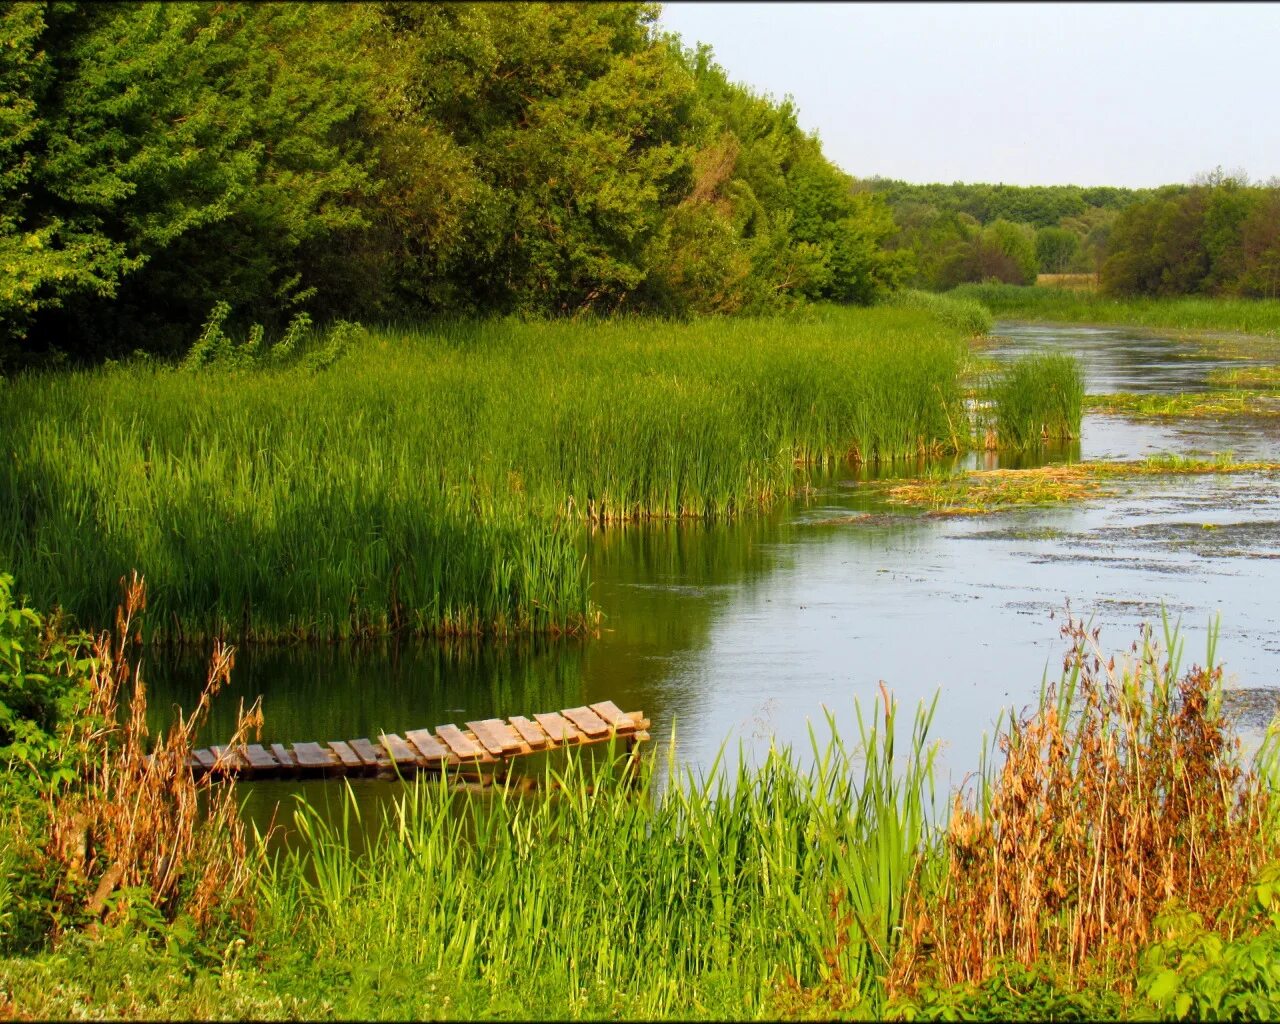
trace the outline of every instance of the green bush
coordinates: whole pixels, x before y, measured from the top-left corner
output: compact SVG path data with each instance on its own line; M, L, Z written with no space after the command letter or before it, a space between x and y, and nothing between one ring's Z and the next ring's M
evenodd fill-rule
M87 695L82 670L86 663L80 659L83 638L65 632L56 616L47 621L40 613L13 600L13 576L0 573L0 762L8 769L3 786L10 787L20 780L29 788L70 779L75 774L67 762L67 750L59 735L59 726L80 710Z
M1174 907L1155 920L1161 937L1144 953L1138 990L1161 1017L1185 1020L1260 1020L1280 1018L1280 861L1263 870L1255 886L1251 932L1229 940L1206 928L1200 915Z
M1011 960L1001 964L984 983L949 986L932 984L922 987L913 997L893 1000L886 1009L886 1019L913 1021L1003 1021L1007 1020L1074 1021L1120 1019L1125 1005L1121 997L1104 985L1098 984L1078 989L1057 975L1049 963L1028 967Z

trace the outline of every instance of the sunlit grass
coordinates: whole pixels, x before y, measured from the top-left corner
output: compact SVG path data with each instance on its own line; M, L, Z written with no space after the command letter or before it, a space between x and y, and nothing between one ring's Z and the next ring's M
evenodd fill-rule
M1052 321L1109 324L1113 323L1188 331L1213 331L1280 336L1280 300L1211 298L1205 297L1111 299L1097 292L1058 287L1003 285L999 284L970 284L961 286L945 294L956 298L979 301L998 317Z
M331 825L303 805L295 817L304 840L264 881L265 910L284 941L301 943L322 959L428 972L447 991L478 985L497 996L519 991L538 978L540 1011L574 1015L579 1007L645 1017L765 1014L778 988L788 979L806 988L837 977L873 1005L896 946L904 902L921 860L934 851L931 826L934 747L926 739L932 711L921 705L908 738L895 737L896 706L877 703L855 749L846 749L833 729L824 743L814 735L812 757L774 748L759 765L716 763L705 776L673 778L657 793L650 759L635 780L603 761L591 768L575 758L531 797L498 790L490 799L457 794L444 782L414 783L394 802L364 855L353 854L349 832L370 829L349 797L338 823Z
M920 310L829 308L800 317L753 320L457 323L419 330L383 329L350 341L341 357L321 373L310 367L185 370L150 364L29 375L7 382L0 411L6 461L0 472L0 557L35 603L61 606L92 626L109 622L120 578L136 567L149 580L151 637L185 641L225 633L262 639L357 636L399 630L433 634L581 631L595 620L580 544L582 523L672 517L724 518L759 509L796 488L808 467L838 460L883 461L960 450L972 441L959 377L968 355L967 333Z
M861 486L883 492L887 503L921 509L936 515L966 516L986 514L1015 508L1044 507L1115 496L1105 484L1126 478L1158 476L1280 472L1280 463L1267 461L1237 461L1227 453L1206 459L1174 455L1155 455L1142 460L1118 462L1087 462L1022 469L1003 469L968 472L944 476L929 476L910 482L869 482Z
M1280 415L1280 402L1273 391L1239 389L1204 392L1185 392L1172 394L1124 393L1093 394L1084 396L1084 406L1091 411L1123 416L1134 419L1201 418L1243 416L1250 417L1268 417Z

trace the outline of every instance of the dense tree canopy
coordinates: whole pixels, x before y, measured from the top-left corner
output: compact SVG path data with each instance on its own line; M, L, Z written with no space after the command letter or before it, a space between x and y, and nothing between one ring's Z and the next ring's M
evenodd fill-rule
M1115 220L1100 276L1104 289L1115 295L1166 295L1201 294L1280 298L1280 185L1252 186L1241 176L1228 176L1216 171L1180 194L1157 196L1128 208Z
M799 129L794 108L730 82L705 49L692 52L656 30L656 4L424 3L316 4L39 2L0 5L0 318L9 352L59 349L90 358L141 347L170 352L187 341L218 300L231 304L233 322L278 324L301 308L318 317L396 317L471 312L572 313L642 308L674 313L773 309L811 297L866 303L898 283L908 259L883 247L896 228L886 206L825 159L817 139Z

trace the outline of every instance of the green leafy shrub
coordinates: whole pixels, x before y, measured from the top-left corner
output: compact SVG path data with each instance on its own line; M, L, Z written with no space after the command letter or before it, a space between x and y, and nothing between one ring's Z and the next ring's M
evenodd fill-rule
M0 574L0 762L9 769L1 786L7 790L21 779L25 788L31 789L71 778L75 772L67 762L67 750L58 728L84 706L87 695L81 670L88 664L80 657L84 637L66 633L57 617L47 618L13 599L13 576Z
M998 965L990 977L980 984L925 986L910 999L895 1000L887 1006L886 1019L913 1021L1001 1021L1005 1020L1076 1021L1119 1019L1125 1006L1121 997L1102 984L1078 988L1056 974L1051 964L1043 962L1029 968L1011 959Z
M1172 908L1154 921L1161 937L1144 953L1138 990L1161 1017L1185 1020L1255 1020L1280 1018L1280 861L1262 870L1254 887L1252 925L1249 933L1230 940L1205 927L1202 916L1179 907Z
M223 329L232 309L224 300L215 304L199 336L179 365L185 370L195 370L208 367L223 370L275 367L282 367L299 363L309 370L318 371L333 365L364 332L360 325L346 321L337 321L312 344L304 342L313 327L311 317L305 312L295 313L277 342L264 344L265 330L261 323L251 324L244 341L236 341Z

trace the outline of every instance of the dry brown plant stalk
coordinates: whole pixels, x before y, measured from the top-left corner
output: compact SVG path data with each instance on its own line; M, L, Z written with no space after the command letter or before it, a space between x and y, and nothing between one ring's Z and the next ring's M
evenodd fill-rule
M1238 904L1243 887L1278 850L1268 814L1268 787L1241 768L1239 740L1230 738L1217 699L1222 669L1195 667L1175 681L1176 661L1156 645L1148 628L1121 670L1099 650L1098 632L1071 618L1061 631L1071 644L1062 685L1049 688L1037 712L1014 719L998 738L1004 760L993 777L981 779L976 799L957 794L946 834L945 875L934 891L917 895L905 912L904 937L889 980L890 989L910 996L926 971L934 984L981 983L1004 957L1029 966L1046 957L1077 982L1085 970L1106 960L1123 988L1152 932L1152 919L1174 898L1209 921Z
M88 930L95 931L100 918L126 909L127 898L115 895L126 889L141 889L168 921L185 912L203 929L220 910L246 930L252 927L254 916L245 828L238 814L233 781L195 780L188 763L196 733L207 718L213 697L228 683L234 660L234 648L215 642L205 687L196 708L188 718L181 713L148 754L147 699L139 665L131 665L126 653L145 603L145 583L135 572L124 588L114 633L104 632L93 643L90 704L74 736L86 764L80 786L50 797L51 840L47 853L60 869L57 899L73 916L77 907L88 919ZM241 705L237 728L226 746L239 747L263 723L259 700L247 713ZM127 692L131 695L121 715L120 698Z

